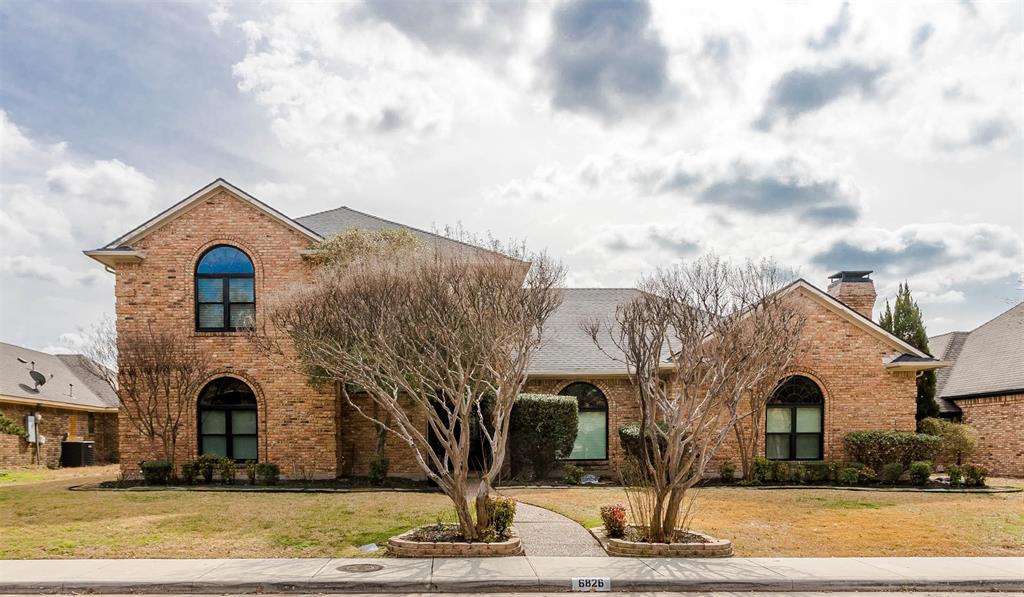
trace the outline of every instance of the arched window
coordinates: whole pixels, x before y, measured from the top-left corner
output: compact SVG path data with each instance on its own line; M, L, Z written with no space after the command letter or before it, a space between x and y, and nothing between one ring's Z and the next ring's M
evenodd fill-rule
M257 405L255 395L247 384L237 379L226 377L211 381L201 392L198 403L199 435L199 454L213 454L238 461L256 461L258 456Z
M821 460L823 452L823 411L824 395L815 381L803 376L792 376L783 381L776 389L767 407L766 422L766 457L773 460Z
M574 396L577 400L579 413L578 422L578 429L572 452L568 456L567 460L604 460L608 458L607 447L608 408L606 398L602 391L592 384L584 382L574 382L563 388L559 394L565 396Z
M232 331L253 324L255 312L254 269L252 262L247 255L235 247L220 245L207 250L197 264L195 285L196 307L196 329L204 331Z

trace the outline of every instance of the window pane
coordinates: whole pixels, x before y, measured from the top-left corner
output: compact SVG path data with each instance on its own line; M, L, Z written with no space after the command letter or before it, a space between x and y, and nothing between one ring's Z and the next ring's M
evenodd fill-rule
M772 433L788 433L791 429L791 410L788 408L767 408L767 432Z
M225 411L203 411L201 414L201 433L206 434L222 434L226 433L226 429L225 425L226 415Z
M257 438L253 436L233 437L233 458L237 460L257 460Z
M202 436L202 452L205 454L212 454L223 457L227 457L227 448L226 437L222 436Z
M766 452L768 459L789 459L789 435L767 435Z
M242 251L234 247L222 246L211 250L204 255L197 267L197 273L205 274L222 273L253 273L254 269L250 260Z
M232 304L230 312L230 326L234 328L249 327L254 324L254 317L255 309L253 304Z
M224 325L223 319L224 315L224 306L221 304L199 304L199 328L222 328Z
M232 411L232 434L257 434L256 417L256 411L241 410L243 411Z
M811 435L798 435L796 441L796 457L799 459L821 459L820 446L820 436L816 434Z
M606 449L606 414L602 411L584 411L579 413L577 434L572 451L568 459L603 459L607 458Z
M817 408L797 408L797 432L819 433L822 429L821 424L821 410Z
M199 302L223 302L223 279L197 278L197 293Z
M229 279L229 300L232 302L254 302L254 279L250 278L238 278L236 279Z

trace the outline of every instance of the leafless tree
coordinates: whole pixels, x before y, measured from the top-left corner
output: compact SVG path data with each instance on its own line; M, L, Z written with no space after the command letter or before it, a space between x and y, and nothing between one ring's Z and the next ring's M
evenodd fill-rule
M273 301L268 308L269 329L254 330L254 341L267 343L268 350L284 355L294 353L313 384L339 384L343 396L358 413L386 429L411 449L421 469L452 499L464 538L476 541L488 524L486 501L504 460L511 408L524 383L531 359L540 343L545 322L560 300L561 266L543 255L528 255L522 246L494 247L502 252L470 248L416 248L390 251L374 250L364 259L347 254L340 265L319 262L311 283ZM487 453L476 498L476 523L467 500L472 426L476 426ZM354 400L349 388L358 388L376 409L364 408L366 401ZM280 332L288 342L273 345ZM440 449L431 446L431 435Z
M710 254L691 263L662 270L642 280L638 296L617 309L614 322L588 321L581 325L599 348L622 362L636 390L640 409L641 446L634 478L646 479L648 495L645 520L639 521L651 542L670 542L679 527L685 527L692 504L685 504L691 489L701 480L706 467L738 419L749 415L749 396L776 382L795 357L803 322L800 309L780 291L785 278L773 263L734 265Z
M89 335L86 354L92 361L91 368L94 374L108 383L117 394L120 401L120 421L125 421L153 446L158 446L159 457L170 462L174 471L178 438L186 425L202 383L212 374L207 353L189 336L147 329L117 334L113 320L106 319L95 326Z

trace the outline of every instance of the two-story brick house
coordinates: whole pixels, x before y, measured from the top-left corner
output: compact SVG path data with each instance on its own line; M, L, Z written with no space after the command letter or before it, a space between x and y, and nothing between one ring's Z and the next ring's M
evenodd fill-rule
M302 376L256 351L235 325L253 315L260 327L266 298L308 280L309 268L304 257L324 238L350 228L379 229L405 226L343 207L293 220L220 178L102 248L85 252L115 274L116 316L119 333L142 326L194 335L210 351L217 371L196 398L194 420L178 443L182 460L206 452L281 464L284 475L328 477L365 473L376 443L372 425L349 408L335 391L311 389ZM870 320L876 292L867 272L840 272L826 292L800 279L784 290L808 310L806 347L768 415L764 451L771 458L813 460L842 458L842 437L847 431L867 429L914 430L916 373L943 365L886 332ZM596 349L578 327L582 317L613 317L616 306L637 291L626 289L565 289L564 301L547 326L548 336L531 369L526 390L576 396L580 402L580 430L571 458L597 470L613 470L623 455L617 433L619 426L637 420L637 407L621 364ZM121 461L131 468L151 453L130 425L119 425ZM408 450L392 441L387 448L393 475L422 475ZM443 237L408 228L427 243L454 243ZM735 449L727 444L722 451L725 458Z

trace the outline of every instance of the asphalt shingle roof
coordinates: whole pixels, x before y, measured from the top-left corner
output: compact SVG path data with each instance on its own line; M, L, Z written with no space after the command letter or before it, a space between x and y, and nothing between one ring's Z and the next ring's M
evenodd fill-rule
M463 250L470 248L477 248L445 237L358 211L344 206L338 208L297 218L293 220L324 238L351 229L358 228L368 230L402 229L407 230L426 244L450 249Z
M981 394L994 394L1024 390L1024 303L1020 303L1002 314L970 332L956 332L928 339L932 350L937 353L941 346L944 352L943 359L955 362L937 388L937 395L944 400Z
M635 289L612 288L602 289L565 288L562 303L549 318L545 326L543 344L535 355L529 371L531 375L559 373L625 373L625 366L601 351L580 327L580 322L596 318L602 322L613 322L617 307L640 293ZM608 341L604 349L614 355L621 355Z
M88 361L81 355L53 355L6 343L0 342L0 400L4 396L14 398L64 404L86 408L117 408L119 404L116 394L108 385L89 371ZM34 364L35 370L43 374L48 380L36 390L30 372L32 365L19 362L19 358Z

